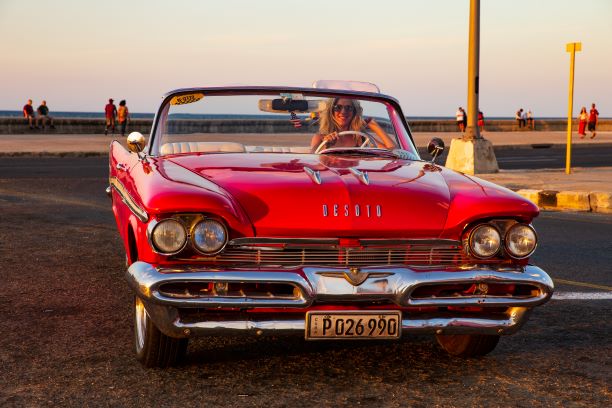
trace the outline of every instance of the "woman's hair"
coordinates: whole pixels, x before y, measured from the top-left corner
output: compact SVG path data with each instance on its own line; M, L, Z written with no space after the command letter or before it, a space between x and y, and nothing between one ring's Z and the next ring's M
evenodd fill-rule
M319 123L319 134L326 135L336 131L337 132L342 130L334 118L333 113L333 109L339 99L346 99L350 101L354 109L354 115L349 126L349 130L357 131L361 131L365 125L362 115L363 114L363 110L358 100L345 98L330 98L327 102L327 108L320 114ZM356 140L360 138L360 137L356 135Z
M126 105L126 101L125 100L121 100L119 103L120 106L124 106Z
M586 112L586 107L582 107L581 109L581 113L584 112Z

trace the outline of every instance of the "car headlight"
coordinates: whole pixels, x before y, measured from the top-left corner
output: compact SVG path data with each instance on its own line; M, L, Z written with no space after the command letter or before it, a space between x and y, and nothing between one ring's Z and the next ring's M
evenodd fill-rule
M187 233L183 224L174 219L167 219L161 221L154 226L151 233L151 240L154 247L157 251L166 254L174 254L180 251L185 246L187 239Z
M537 237L534 229L528 225L518 223L515 224L507 231L505 239L505 248L510 255L516 258L525 258L531 255L535 250L537 243Z
M489 258L495 255L499 250L501 243L501 236L496 228L488 224L482 224L473 229L469 238L469 244L470 250L474 256L484 259L485 258Z
M193 230L193 243L196 249L206 254L213 254L222 250L226 243L228 234L224 225L219 221L212 219L205 219L196 225Z

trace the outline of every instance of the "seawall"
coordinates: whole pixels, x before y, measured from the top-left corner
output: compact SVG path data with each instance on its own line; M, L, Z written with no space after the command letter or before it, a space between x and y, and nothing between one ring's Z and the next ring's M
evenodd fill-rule
M249 133L285 133L296 132L289 120L236 119L232 120L211 119L189 120L176 120L177 128L180 132ZM0 134L29 134L33 133L82 134L104 134L105 124L104 119L78 118L58 118L54 120L55 129L30 129L26 120L22 118L8 117L0 117ZM409 120L410 127L413 132L457 132L457 126L455 120ZM515 120L492 120L484 122L486 131L495 132L523 131L532 130L524 128L519 129ZM565 131L568 123L563 120L535 120L535 131ZM133 119L128 126L128 132L138 131L146 135L151 131L152 119ZM598 131L612 131L612 119L599 120ZM313 132L313 127L306 125L299 129L300 132L309 133ZM578 123L573 121L573 129L577 130ZM117 133L118 125L115 132Z

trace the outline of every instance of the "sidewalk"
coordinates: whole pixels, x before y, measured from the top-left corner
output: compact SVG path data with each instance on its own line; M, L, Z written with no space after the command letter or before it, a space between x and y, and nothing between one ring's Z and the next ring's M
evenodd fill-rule
M531 200L544 209L603 212L612 213L612 162L609 167L589 168L573 168L571 175L566 175L563 169L523 170L504 170L494 174L478 174L479 177L514 190ZM108 151L110 142L114 139L124 142L121 136L107 136L99 134L39 134L0 135L0 161L2 156L37 155L105 155ZM532 145L566 145L566 132L527 132L486 132L482 135L492 142L496 149L509 149L532 148ZM452 139L461 136L459 132L438 133L425 132L413 134L417 147L425 147L432 137L442 138L448 148ZM602 149L612 149L612 132L598 132L596 139L578 139L577 135L573 134L573 146L584 144L594 144L601 145Z

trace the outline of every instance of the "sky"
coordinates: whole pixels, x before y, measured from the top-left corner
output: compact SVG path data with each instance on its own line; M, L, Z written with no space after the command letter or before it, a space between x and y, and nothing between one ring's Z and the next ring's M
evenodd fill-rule
M453 116L458 106L467 106L467 71L469 16L469 0L379 0L375 1L315 0L304 1L280 0L147 0L103 0L0 0L0 54L2 58L0 80L0 110L20 110L30 97L36 106L45 98L52 111L102 111L108 98L125 99L132 112L155 112L165 92L181 87L236 85L271 85L310 86L315 79L359 80L376 83L384 93L398 98L407 116ZM520 108L531 109L536 117L563 117L567 115L570 54L565 51L567 42L582 42L582 51L576 54L574 113L595 101L602 117L612 117L612 0L480 0L480 107L486 116L512 116Z

